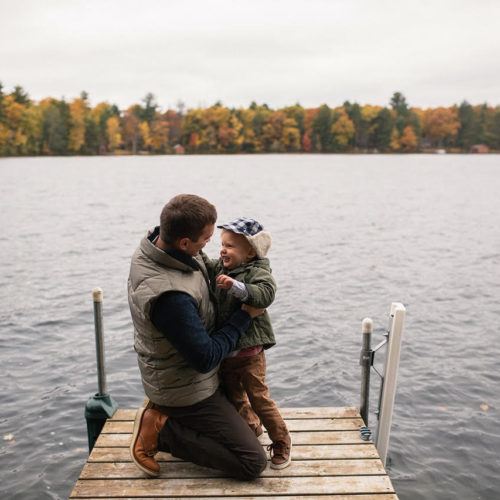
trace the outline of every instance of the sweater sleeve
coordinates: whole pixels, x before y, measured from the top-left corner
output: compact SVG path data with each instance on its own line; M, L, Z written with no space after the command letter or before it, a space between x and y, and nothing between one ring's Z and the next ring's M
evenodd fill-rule
M199 315L195 300L187 294L182 292L167 292L160 296L154 305L151 314L151 320L153 324L178 351L183 356L190 367L201 373L207 373L216 367L226 357L228 353L234 350L240 337L250 325L251 319L248 313L239 309L233 313L227 322L219 329L210 335L206 331Z
M249 277L248 281L245 281L246 288L248 293L248 297L245 302L249 305L254 307L265 308L269 307L274 300L277 288L276 283L271 274L264 270L260 270Z

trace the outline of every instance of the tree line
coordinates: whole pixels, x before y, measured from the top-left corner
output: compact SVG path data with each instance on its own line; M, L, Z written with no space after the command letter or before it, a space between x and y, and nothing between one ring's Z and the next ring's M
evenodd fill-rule
M348 101L337 107L330 107L326 104L313 108L305 108L298 104L274 110L265 104L252 103L248 108L227 108L219 102L207 108L185 109L181 102L176 109L161 110L153 94L148 93L140 103L123 110L105 101L92 107L85 92L68 102L64 99L47 98L35 103L21 86L16 86L12 92L6 93L0 83L0 156L45 155L86 155L148 152L155 154L169 154L181 151L189 153L247 153L280 152L330 153L345 152L393 152L410 153L441 149L458 152L469 152L474 144L483 144L493 151L500 151L500 106L472 105L464 100L460 105L422 109L409 106L404 95L399 92L394 92L388 106L362 105Z

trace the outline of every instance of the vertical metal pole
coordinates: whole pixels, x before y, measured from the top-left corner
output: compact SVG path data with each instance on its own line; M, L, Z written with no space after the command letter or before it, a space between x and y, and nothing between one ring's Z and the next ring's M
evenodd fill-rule
M372 360L371 342L372 326L372 320L369 318L365 318L362 323L362 347L360 359L360 364L362 368L361 385L361 393L360 414L364 421L365 426L368 426L369 410L369 399L370 379L370 375Z
M93 297L94 311L95 336L97 368L98 388L98 395L101 396L106 394L106 380L105 369L104 354L103 331L102 306L103 293L101 288L95 288L92 292Z
M87 429L89 449L89 453L91 452L107 419L112 417L118 407L118 405L111 396L106 393L106 383L104 359L103 323L102 318L102 300L103 296L101 288L95 288L92 292L93 297L94 309L95 339L97 363L98 388L99 392L87 400L85 408L85 416L87 424Z
M391 303L391 315L390 330L388 339L385 368L384 377L384 381L381 398L380 413L376 441L376 446L382 462L385 466L386 462L394 404L399 363L403 326L406 310L402 303Z

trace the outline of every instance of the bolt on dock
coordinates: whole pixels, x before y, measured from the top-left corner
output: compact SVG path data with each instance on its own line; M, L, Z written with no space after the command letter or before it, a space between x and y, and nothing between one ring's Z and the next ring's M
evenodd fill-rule
M281 500L302 499L369 500L394 500L398 498L373 442L361 439L359 430L364 424L357 407L317 407L313 408L282 408L281 412L292 435L292 464L283 470L274 470L268 466L258 479L248 482L237 481L216 470L206 468L182 461L167 453L159 452L156 457L161 467L160 477L150 479L132 463L129 450L136 410L117 410L113 417L107 420L97 441L70 495L70 499L147 499L179 499L188 498L203 499L232 498L240 500L275 498ZM264 447L270 443L265 432L259 439Z

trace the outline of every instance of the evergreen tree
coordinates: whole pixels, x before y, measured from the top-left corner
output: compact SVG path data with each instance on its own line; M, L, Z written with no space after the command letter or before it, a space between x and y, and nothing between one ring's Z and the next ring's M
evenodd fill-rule
M493 138L492 143L492 147L497 150L500 150L500 106L497 106L494 112L492 122L491 130Z
M399 92L395 92L392 97L390 103L391 107L396 111L397 115L405 116L408 115L409 109L407 104L406 99L403 94Z
M492 148L493 138L491 131L491 128L493 115L490 111L488 106L485 102L483 105L476 107L476 117L475 121L478 138L478 143L485 144Z
M150 124L154 118L159 105L155 101L155 96L150 92L145 95L142 101L145 105L141 110L138 117L142 120Z
M89 155L97 155L99 151L99 127L93 117L89 115L85 119L85 140L83 148L83 153Z
M19 86L15 86L14 90L11 94L11 95L14 99L15 102L28 106L31 104L31 100L29 98L28 93L24 91L22 87L18 85Z
M408 124L409 113L410 114L406 100L403 94L399 92L395 92L392 97L390 103L392 108L396 114L395 124L400 136L403 132L403 131Z
M388 150L391 140L392 133L394 126L394 121L391 113L389 109L383 108L378 114L375 120L374 145L380 151L384 152Z
M367 136L368 127L365 127L362 118L361 108L358 103L351 104L349 101L345 101L343 106L348 116L354 125L355 129L355 134L351 141L351 145L356 149L360 147L366 147L367 145L366 141L362 142L362 138Z
M45 151L50 154L55 154L62 155L67 153L67 147L69 130L70 114L68 105L63 101L52 99L43 114L42 123L42 139Z
M332 116L331 109L325 104L320 107L318 112L313 122L312 128L314 135L318 138L322 153L323 152L327 152L331 150L332 136L331 130L332 122Z
M460 124L458 132L457 144L462 150L469 151L472 145L477 142L475 122L474 109L465 99L460 105L458 109L458 116Z

